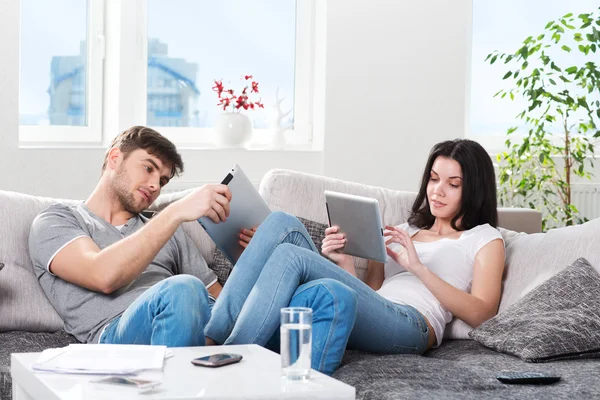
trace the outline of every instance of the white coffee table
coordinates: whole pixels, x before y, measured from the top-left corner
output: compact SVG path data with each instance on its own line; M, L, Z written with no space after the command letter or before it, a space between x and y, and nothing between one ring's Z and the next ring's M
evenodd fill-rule
M326 399L355 400L355 391L353 387L313 370L309 382L290 382L281 378L280 355L256 345L238 345L234 346L172 348L174 356L165 360L165 366L163 372L144 372L135 376L141 379L157 379L163 383L150 393L139 393L137 389L117 386L89 383L100 378L96 375L73 375L42 373L33 373L30 365L37 361L40 353L16 353L11 355L11 370L14 400L32 400L133 399L156 400L215 399ZM244 357L241 362L215 369L191 365L191 359L221 352L241 353Z

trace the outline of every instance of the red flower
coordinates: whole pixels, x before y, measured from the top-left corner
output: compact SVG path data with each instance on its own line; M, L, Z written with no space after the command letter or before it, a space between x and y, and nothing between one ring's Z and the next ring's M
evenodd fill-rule
M222 97L221 99L220 97L220 102L217 104L220 106L222 106L223 110L226 110L230 105L231 99L226 97Z
M243 79L247 81L251 79L251 85L243 88L240 95L235 95L234 89L226 89L223 84L222 80L214 80L215 85L211 89L218 94L218 107L225 111L230 110L230 111L253 110L260 108L264 108L264 104L262 104L260 99L255 102L250 99L253 93L258 93L259 89L258 87L259 83L253 80L253 75L244 75Z
M212 88L213 91L217 92L219 97L220 97L224 89L224 87L221 79L220 81L214 80L215 84Z
M245 102L245 100L244 96L239 96L236 101L236 103L235 107L238 109L244 106Z

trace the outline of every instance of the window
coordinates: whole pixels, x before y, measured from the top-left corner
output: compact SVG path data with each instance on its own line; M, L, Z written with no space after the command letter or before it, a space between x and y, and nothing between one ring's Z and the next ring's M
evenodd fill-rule
M141 6L147 8L140 12L146 15L147 62L143 115L146 124L155 128L178 143L204 144L211 141L211 129L222 110L217 105L217 95L212 89L216 78L239 93L245 86L242 77L251 74L259 84L260 97L266 108L248 112L254 125L253 142L258 144L267 142L274 104L280 99L285 98L281 104L282 112L293 110L282 124L293 127L296 143L309 143L311 139L308 110L310 83L310 67L305 66L311 61L309 45L311 2L291 0L222 0L218 1L178 0L148 0Z
M526 108L524 102L517 98L513 101L492 97L501 89L506 88L506 83L501 79L508 69L506 65L496 62L493 66L484 61L487 55L495 50L511 53L517 50L526 37L541 34L549 20L555 20L568 13L579 14L596 10L598 6L596 0L582 0L575 2L568 2L561 0L532 0L528 1L510 0L500 2L493 0L473 0L472 45L469 120L470 136L480 141L489 149L499 150L503 148L507 130L513 126L518 125L516 115ZM569 55L565 53L561 57L580 57L574 52ZM589 58L598 56L590 53ZM564 60L567 65L569 60Z
M99 0L82 1L72 0L21 0L21 39L19 117L20 127L19 134L21 142L101 142L102 93L103 1Z
M217 106L218 98L212 89L215 79L221 79L239 92L243 87L240 77L250 74L259 82L260 98L266 109L248 112L254 126L253 141L261 149L269 142L273 107L277 99L282 99L281 112L291 111L282 124L291 126L293 143L311 148L311 109L313 58L313 0L134 0L111 2L100 0L21 0L21 20L20 142L27 144L106 144L117 130L133 125L144 124L155 128L180 146L212 148L212 128L218 115L223 111Z

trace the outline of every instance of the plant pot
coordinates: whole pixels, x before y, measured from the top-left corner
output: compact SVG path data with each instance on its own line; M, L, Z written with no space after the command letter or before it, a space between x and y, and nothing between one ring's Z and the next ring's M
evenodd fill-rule
M247 115L239 113L222 113L216 121L215 130L216 137L215 141L218 146L224 148L238 148L247 146L252 136L252 124Z

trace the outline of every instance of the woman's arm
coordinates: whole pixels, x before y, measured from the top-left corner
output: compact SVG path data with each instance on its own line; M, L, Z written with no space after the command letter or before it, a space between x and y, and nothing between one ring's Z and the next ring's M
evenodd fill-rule
M376 261L370 260L368 262L366 275L365 279L365 283L374 290L376 291L380 289L384 280L384 264Z
M500 300L502 279L505 259L504 246L501 239L495 239L481 248L475 256L472 286L470 294L462 291L446 282L422 264L417 254L411 238L406 231L386 225L387 233L390 237L386 244L393 242L400 243L404 249L398 254L388 247L387 252L395 261L419 278L444 307L454 315L473 327L478 326L496 314Z
M494 316L497 312L501 295L501 287L505 256L503 242L499 238L485 245L476 255L475 260L471 294L462 291L446 282L426 267L422 265L413 272L448 311L471 326L476 327Z

